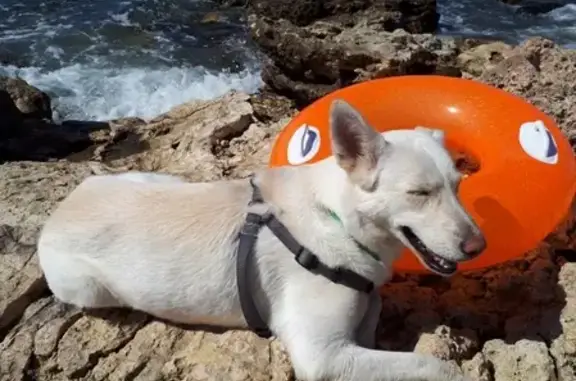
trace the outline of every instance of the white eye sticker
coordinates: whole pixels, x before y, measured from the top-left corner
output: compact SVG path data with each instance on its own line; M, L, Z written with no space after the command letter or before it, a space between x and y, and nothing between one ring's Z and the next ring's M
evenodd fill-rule
M541 120L532 121L524 123L520 126L519 135L519 142L524 151L531 157L541 162L548 164L556 164L558 161L558 147L552 135Z
M318 153L320 146L320 134L317 128L303 123L294 133L290 139L287 150L287 157L289 164L296 165L302 164L310 160Z

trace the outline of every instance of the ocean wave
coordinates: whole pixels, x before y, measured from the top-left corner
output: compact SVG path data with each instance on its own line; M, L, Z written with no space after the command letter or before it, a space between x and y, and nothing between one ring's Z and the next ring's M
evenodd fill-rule
M576 4L567 4L567 5L557 8L549 12L548 15L552 20L560 22L576 22Z
M480 0L463 0L456 2L449 0L438 0L438 7L441 15L440 22L440 33L447 35L461 35L475 37L480 37L484 36L503 40L509 43L518 43L530 37L539 36L551 39L563 46L570 47L576 45L576 4L569 4L555 9L547 13L537 14L531 14L518 11L518 6L509 6L497 0L491 0L480 7Z
M258 68L248 69L233 73L225 71L212 72L200 67L185 68L181 67L153 68L101 68L78 64L50 71L37 67L19 68L12 66L0 66L0 75L18 76L49 94L53 101L54 117L56 121L69 119L103 121L123 117L139 117L145 119L153 118L179 104L193 100L206 100L222 95L232 89L251 93L257 91L262 84Z

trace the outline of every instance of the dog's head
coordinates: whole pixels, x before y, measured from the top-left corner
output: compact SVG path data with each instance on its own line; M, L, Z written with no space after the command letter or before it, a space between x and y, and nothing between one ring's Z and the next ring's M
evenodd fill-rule
M387 236L391 234L416 253L419 259L427 268L446 277L456 271L457 263L475 257L485 249L486 242L478 227L464 209L458 198L457 193L461 177L444 145L444 135L442 131L419 127L412 130L395 130L380 134L365 122L362 116L347 103L336 99L331 105L330 124L332 151L337 163L346 173L351 186L344 202L347 212L347 226L356 233L370 239L377 239L376 235Z

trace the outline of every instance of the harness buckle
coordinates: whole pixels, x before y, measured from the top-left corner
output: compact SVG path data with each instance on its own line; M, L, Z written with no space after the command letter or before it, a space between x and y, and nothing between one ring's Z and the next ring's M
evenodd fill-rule
M313 270L313 269L317 268L320 262L318 257L310 251L304 247L301 247L299 251L295 255L295 261L305 268L309 270Z
M258 233L262 225L262 216L258 214L254 213L248 213L246 217L245 222L241 229L240 234L250 236L257 236Z

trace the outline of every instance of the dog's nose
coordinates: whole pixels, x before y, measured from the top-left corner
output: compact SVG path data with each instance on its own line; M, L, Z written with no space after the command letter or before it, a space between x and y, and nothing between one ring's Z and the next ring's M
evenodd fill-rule
M482 234L476 234L465 240L460 243L460 248L462 252L471 257L475 257L484 251L486 247L486 241Z

